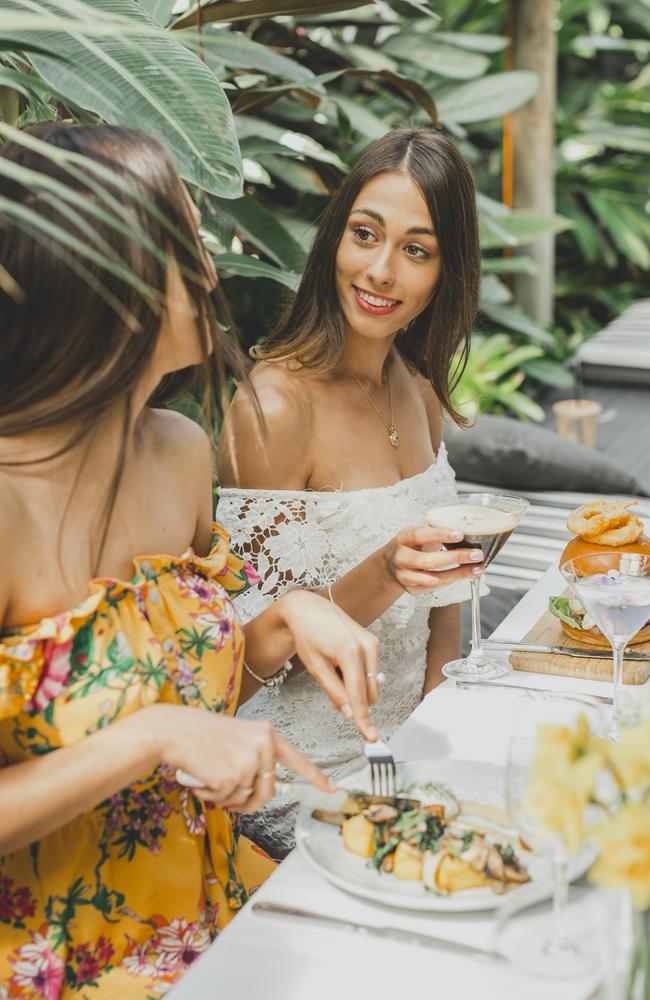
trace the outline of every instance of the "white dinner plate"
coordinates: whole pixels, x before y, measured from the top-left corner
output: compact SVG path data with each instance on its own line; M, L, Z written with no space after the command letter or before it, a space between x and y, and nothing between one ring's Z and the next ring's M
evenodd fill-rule
M371 869L367 860L351 853L344 846L338 827L314 819L309 808L302 806L298 815L296 826L296 844L308 863L330 882L343 890L381 904L422 911L458 912L495 909L516 895L523 907L551 897L553 887L550 863L546 858L519 851L532 880L503 895L497 895L488 887L464 890L445 896L439 896L425 889L421 882L400 880L391 874ZM405 792L412 784L444 783L458 798L505 809L505 768L479 761L432 760L397 763L397 792ZM589 847L569 861L569 880L573 881L584 874L594 859L593 852ZM358 790L370 791L369 769L341 779L341 786Z

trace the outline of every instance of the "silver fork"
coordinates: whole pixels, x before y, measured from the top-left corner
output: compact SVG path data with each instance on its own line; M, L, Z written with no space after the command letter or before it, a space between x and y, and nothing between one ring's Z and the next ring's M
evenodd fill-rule
M395 797L396 789L395 776L396 772L394 759L392 753L387 744L382 741L377 741L373 743L365 743L364 751L370 767L371 791L373 795L391 797Z

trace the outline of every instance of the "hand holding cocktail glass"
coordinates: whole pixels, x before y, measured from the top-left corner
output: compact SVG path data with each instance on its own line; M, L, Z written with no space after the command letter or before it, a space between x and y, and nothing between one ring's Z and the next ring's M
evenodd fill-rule
M436 527L463 531L463 539L456 543L445 545L447 549L474 547L482 549L484 569L490 564L513 532L528 507L528 502L520 498L484 493L459 494L453 501L442 502L428 509L425 516L429 524ZM507 674L512 670L508 663L487 656L482 650L480 616L480 576L470 579L472 606L472 630L471 651L468 657L452 661L443 667L444 676L468 679L494 679Z

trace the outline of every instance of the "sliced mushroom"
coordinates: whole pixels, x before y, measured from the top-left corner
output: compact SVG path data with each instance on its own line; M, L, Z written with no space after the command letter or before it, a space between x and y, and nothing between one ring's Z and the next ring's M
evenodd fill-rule
M337 812L315 809L312 813L312 817L317 820L340 827L347 817L343 812Z
M485 871L487 876L500 882L505 882L505 866L500 853L495 846L489 846L485 867Z
M399 814L398 810L392 806L380 804L371 806L362 813L371 823L376 824L387 822L392 822L398 818Z
M475 871L482 871L486 870L491 849L482 837L475 836L469 846L461 854L462 859Z
M504 866L505 872L505 878L508 883L521 884L531 881L530 876L522 867L520 867L508 864Z

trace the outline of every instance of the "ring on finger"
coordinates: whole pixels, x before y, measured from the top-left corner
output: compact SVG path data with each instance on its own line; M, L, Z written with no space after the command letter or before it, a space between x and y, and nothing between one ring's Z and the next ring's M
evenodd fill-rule
M384 684L386 678L384 672L380 671L381 672L367 672L366 675L368 679L375 680L379 686Z
M254 787L239 786L237 790L237 794L249 796L253 793Z
M275 768L267 771L261 772L259 776L259 780L268 780L276 777L276 772Z

